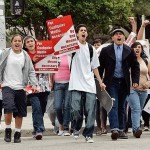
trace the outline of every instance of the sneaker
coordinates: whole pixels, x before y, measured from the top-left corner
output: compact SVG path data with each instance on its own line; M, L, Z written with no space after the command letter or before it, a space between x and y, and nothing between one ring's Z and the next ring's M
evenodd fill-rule
M122 139L128 139L128 137L126 133L122 131L119 131L119 137L117 138Z
M53 133L54 132L56 134L60 133L59 132L59 127L55 126L54 127Z
M73 135L76 140L79 136L80 132L80 129L79 131L75 130L74 129Z
M93 139L90 137L86 137L85 139L87 143L94 143Z
M43 135L40 131L38 134L37 132L35 136L36 140L42 140L42 137Z
M145 126L144 127L144 131L149 131L149 127Z
M56 135L60 136L63 136L64 131L63 130L59 130L58 134Z
M17 130L14 135L14 143L20 143L21 141L21 132L17 132Z
M67 131L64 131L63 135L66 136L70 136L70 135L69 131L65 130Z
M128 133L132 133L133 132L132 128L128 128Z
M11 142L11 135L12 131L11 128L6 128L5 131L5 136L4 140L7 142Z
M141 138L140 137L142 133L142 130L139 128L135 131L133 131L133 135L137 138Z
M112 140L117 140L119 136L119 134L117 130L113 130L111 136Z

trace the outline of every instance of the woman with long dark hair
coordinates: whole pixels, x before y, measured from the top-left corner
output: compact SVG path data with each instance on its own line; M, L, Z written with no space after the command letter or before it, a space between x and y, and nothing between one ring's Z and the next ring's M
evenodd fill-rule
M133 87L131 87L130 94L128 98L128 101L131 108L131 116L132 124L133 134L136 138L140 138L142 131L140 127L140 119L142 110L145 102L148 95L147 90L150 86L149 73L150 75L150 65L147 59L147 57L145 53L144 52L142 44L138 42L134 42L131 47L134 51L135 53L140 66L140 75L139 86L135 88Z

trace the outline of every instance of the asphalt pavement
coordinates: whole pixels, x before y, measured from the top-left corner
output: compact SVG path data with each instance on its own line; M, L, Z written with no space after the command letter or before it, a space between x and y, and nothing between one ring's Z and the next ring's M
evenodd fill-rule
M150 131L146 132L143 132L143 133L140 139L135 139L137 138L133 137L132 133L128 133L129 139L119 139L116 141L112 141L110 136L111 134L109 133L105 135L97 136L94 133L93 140L94 138L94 143L86 143L84 138L81 134L78 140L75 140L72 135L67 137L63 136L58 136L54 134L53 130L53 126L52 126L48 116L45 112L44 121L46 130L44 133L43 139L38 141L33 138L32 135L32 114L31 107L28 107L28 113L27 117L24 118L22 128L22 142L20 143L13 143L13 139L12 137L12 142L8 143L4 142L4 129L5 125L4 124L4 119L2 122L2 128L0 131L0 150L28 150L79 150L149 150L150 148L150 143L149 145L150 139ZM12 122L12 127L14 133L14 119Z

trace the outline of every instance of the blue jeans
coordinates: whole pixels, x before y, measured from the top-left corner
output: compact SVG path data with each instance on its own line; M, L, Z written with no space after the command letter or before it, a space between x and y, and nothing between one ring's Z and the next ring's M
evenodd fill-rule
M32 94L28 96L29 99L31 103L32 109L32 115L33 125L34 131L32 132L36 133L39 133L44 131L45 130L44 123L43 119L45 111L46 111L46 106L49 92L42 92L40 93Z
M71 103L72 113L72 117L74 124L74 130L80 131L79 130L81 129L83 120L83 112L85 116L85 127L83 131L83 136L86 137L93 137L94 127L95 120L96 108L96 95L94 93L90 93L86 92L76 91L75 90L71 92L71 96L72 100Z
M140 126L140 119L142 110L145 102L148 95L147 91L140 91L136 90L132 90L131 89L130 94L128 98L128 101L131 108L131 113L132 127L133 131L136 131Z
M108 115L110 124L111 131L114 130L124 130L125 128L125 103L127 95L127 90L125 80L124 78L113 78L112 82L108 91L108 93L109 93L111 97L115 99L113 105L112 109L111 110Z
M64 130L69 130L69 126L71 114L70 106L71 100L70 95L70 91L68 91L68 87L69 83L55 83L54 88L54 106L56 113L57 118L60 124L64 126Z

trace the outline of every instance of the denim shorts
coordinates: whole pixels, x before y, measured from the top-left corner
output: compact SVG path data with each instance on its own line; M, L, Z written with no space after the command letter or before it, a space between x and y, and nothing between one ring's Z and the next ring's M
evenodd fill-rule
M10 113L14 113L13 114L14 119L17 116L22 117L26 117L27 115L27 107L26 94L24 90L23 89L19 90L14 90L9 87L3 87L2 90L2 96L3 102L4 114Z

